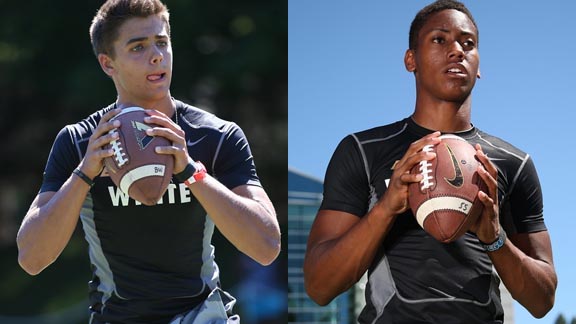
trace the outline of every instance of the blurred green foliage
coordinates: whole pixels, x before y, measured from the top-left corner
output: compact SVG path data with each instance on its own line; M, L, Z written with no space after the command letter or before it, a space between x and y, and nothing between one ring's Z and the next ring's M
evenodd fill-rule
M65 124L74 123L115 100L116 94L112 81L101 71L91 48L88 31L92 18L103 1L12 1L0 0L0 131L5 142L0 161L0 306L0 315L31 315L55 311L81 303L86 299L90 269L82 229L78 229L68 246L56 262L35 278L28 276L18 267L15 240L17 228L39 188L42 174L54 137ZM276 207L282 230L286 232L287 141L287 2L276 0L217 0L211 1L165 0L170 12L174 58L172 95L176 98L214 113L222 118L234 121L242 127L249 139L261 180ZM224 288L236 286L249 276L249 269L260 269L254 264L241 270L237 264L249 262L217 233L213 241L222 273ZM286 252L284 251L272 267L264 269L275 282L276 288L286 289ZM273 318L256 319L262 323L285 322L285 313ZM242 299L236 308L242 316Z

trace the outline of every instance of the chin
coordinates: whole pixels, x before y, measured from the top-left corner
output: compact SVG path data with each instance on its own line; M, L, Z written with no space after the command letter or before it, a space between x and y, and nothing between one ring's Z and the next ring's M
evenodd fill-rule
M470 96L472 92L472 89L467 87L465 88L461 88L451 89L445 92L443 98L445 101L454 102L463 102L467 100Z
M444 101L449 102L460 104L462 104L467 101L470 97L469 93L468 95L464 96L458 96L448 97L444 98Z

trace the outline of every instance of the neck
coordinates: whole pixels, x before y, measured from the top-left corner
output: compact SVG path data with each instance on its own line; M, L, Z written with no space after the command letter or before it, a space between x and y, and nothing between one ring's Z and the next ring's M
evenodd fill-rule
M158 100L148 100L136 99L130 98L130 99L119 96L116 103L117 107L121 108L134 107L134 106L141 107L145 109L151 109L159 111L163 113L169 117L173 116L175 112L175 104L168 92L168 95Z
M447 133L451 133L468 130L472 127L470 114L471 108L471 98L469 95L464 102L458 102L440 101L432 102L424 100L417 100L415 110L411 118L419 125L430 130L436 130Z

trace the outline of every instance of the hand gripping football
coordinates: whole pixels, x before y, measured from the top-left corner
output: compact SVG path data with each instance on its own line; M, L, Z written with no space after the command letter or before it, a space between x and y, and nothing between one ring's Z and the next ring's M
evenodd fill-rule
M159 154L154 151L157 146L170 146L171 142L162 137L146 135L146 130L155 126L144 122L144 118L148 116L142 107L129 107L122 110L118 115L114 116L111 120L117 119L121 121L120 127L111 131L119 133L119 138L106 145L106 149L113 148L114 156L106 158L104 162L110 176L115 185L134 199L146 205L154 205L160 200L170 183L173 172L174 160L172 155Z
M462 138L455 135L442 135L440 143L436 146L432 145L425 146L422 150L436 153L436 158L430 161L422 161L414 166L411 171L412 174L422 174L423 178L419 183L413 183L409 185L409 204L418 222L423 229L437 240L446 243L454 241L466 232L472 224L476 222L483 209L483 205L478 198L478 191L487 192L487 187L477 171L480 162L475 157L476 151L472 145Z

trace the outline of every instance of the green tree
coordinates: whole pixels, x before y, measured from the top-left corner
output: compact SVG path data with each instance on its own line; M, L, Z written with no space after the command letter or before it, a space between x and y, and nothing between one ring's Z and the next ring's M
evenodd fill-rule
M555 322L555 324L567 324L567 322L563 314L561 313L560 313L557 318Z

